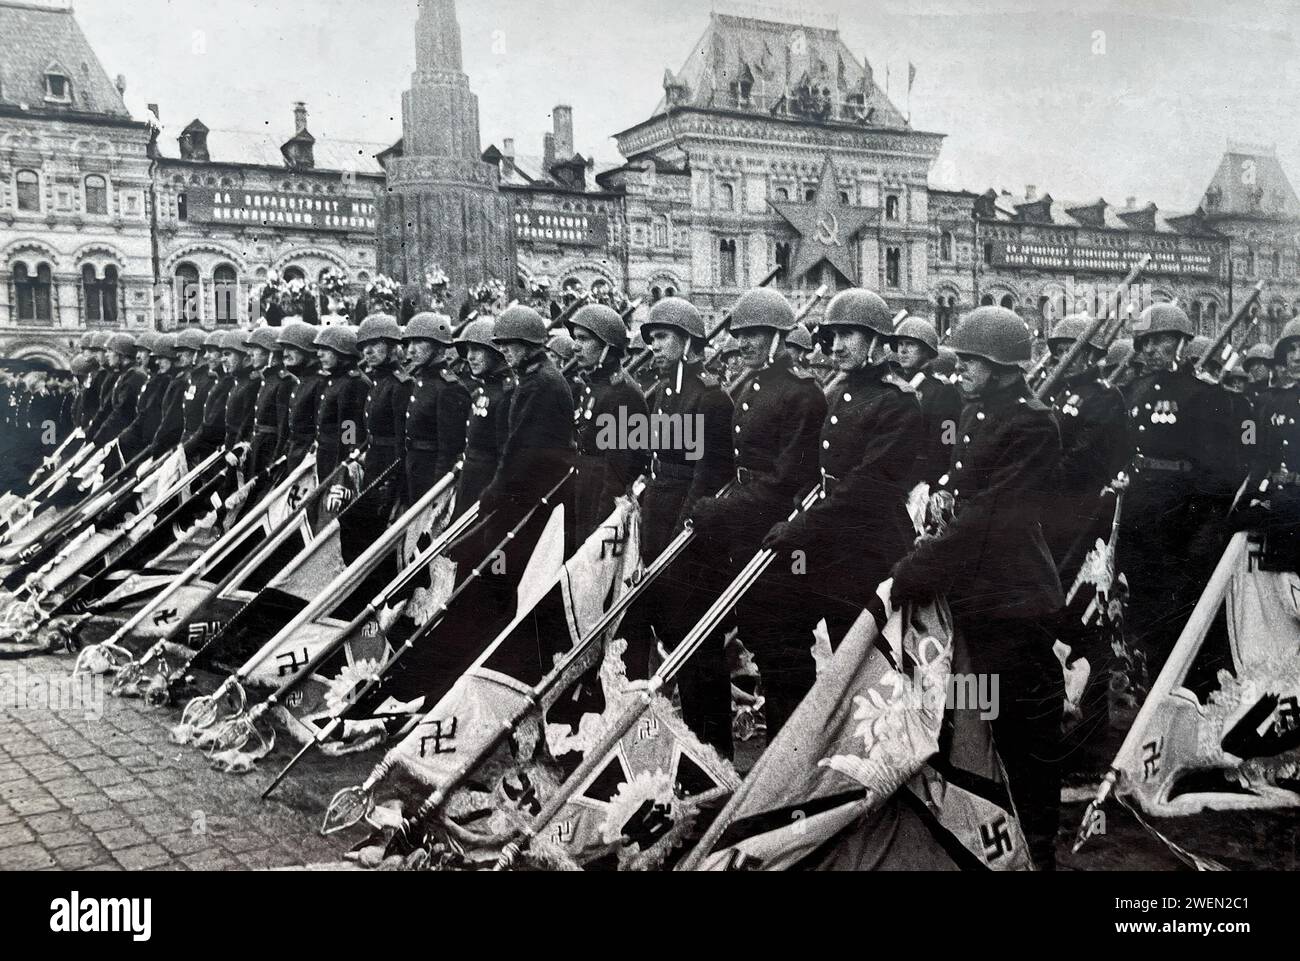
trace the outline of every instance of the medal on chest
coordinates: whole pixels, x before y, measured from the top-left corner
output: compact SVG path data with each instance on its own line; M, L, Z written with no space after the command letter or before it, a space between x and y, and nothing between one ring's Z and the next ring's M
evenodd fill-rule
M1160 424L1171 425L1178 422L1178 405L1176 401L1168 400L1156 401L1150 417L1151 424Z

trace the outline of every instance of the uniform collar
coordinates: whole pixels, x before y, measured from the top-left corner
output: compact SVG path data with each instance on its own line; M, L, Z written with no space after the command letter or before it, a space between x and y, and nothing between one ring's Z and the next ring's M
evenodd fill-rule
M544 348L539 348L536 352L528 357L523 364L519 373L522 375L535 373L548 366L555 368L549 355Z
M995 388L986 392L974 401L980 407L986 410L994 410L1005 409L1019 403L1026 403L1033 399L1033 393L1022 376L1019 376L1008 385Z

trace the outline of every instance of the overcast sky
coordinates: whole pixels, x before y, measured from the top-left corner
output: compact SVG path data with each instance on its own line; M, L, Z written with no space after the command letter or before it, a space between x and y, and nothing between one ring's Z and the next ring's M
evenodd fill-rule
M1029 182L1063 200L1105 199L1121 205L1129 194L1175 211L1194 208L1229 139L1274 144L1294 184L1300 182L1300 1L1284 0L816 0L801 7L837 15L839 30L852 51L872 64L878 84L890 69L892 100L904 111L907 63L918 68L910 105L914 127L948 135L931 182L979 190L992 186L1019 192ZM169 125L200 117L210 127L271 128L291 135L293 100L307 101L314 135L388 142L400 137L400 98L413 70L416 0L76 0L77 16L110 75L126 74L131 106L157 101ZM663 70L679 70L707 26L712 0L458 0L467 74L480 102L483 146L514 135L519 153L539 154L554 103L573 105L577 150L616 162L620 157L611 135L648 117L661 96Z

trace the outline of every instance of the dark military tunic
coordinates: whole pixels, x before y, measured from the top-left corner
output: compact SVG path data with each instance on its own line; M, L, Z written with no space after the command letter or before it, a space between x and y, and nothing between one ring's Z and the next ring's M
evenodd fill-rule
M226 432L226 419L227 401L235 382L234 376L224 373L212 375L204 400L201 418L198 429L188 433L184 446L189 461L194 464L204 460L224 443ZM189 410L187 401L187 427L189 423Z
M617 361L583 376L581 391L575 398L575 421L578 452L573 535L575 543L581 542L613 512L615 497L627 494L632 483L649 468L649 452L645 449L634 449L623 435L624 427L630 429L639 421L646 426L647 406L641 391L631 380L622 374Z
M196 364L189 369L185 376L186 385L182 400L183 424L183 439L187 441L202 429L207 396L219 377L211 371L206 364Z
M109 399L108 411L99 426L94 437L95 442L102 445L118 437L133 421L137 413L141 392L147 382L148 376L144 371L134 365L119 371L114 381Z
M260 384L260 376L250 368L242 366L234 373L226 401L223 442L227 450L233 451L236 445L247 442L251 439L256 400Z
M80 379L80 385L74 410L74 424L80 427L85 431L94 419L99 410L100 402L100 393L104 377L106 372L96 363L95 368Z
M963 403L958 389L951 384L939 380L929 374L923 374L917 379L910 380L916 391L923 417L922 439L918 446L918 477L933 486L948 471L955 439L953 435L960 420Z
M121 373L121 368L113 369L105 368L102 372L99 389L99 406L87 430L87 436L93 441L112 410L112 395L114 387ZM16 389L10 395L11 421L13 411L16 407L18 398Z
M414 503L445 475L449 473L466 449L467 422L470 417L470 393L442 361L435 361L412 369L413 383L406 411L403 431L407 492L410 503Z
M155 458L181 443L184 431L186 395L191 386L190 376L192 372L187 368L174 370L163 396L160 420L149 446L150 456Z
M296 378L289 394L287 417L287 432L283 440L284 451L291 466L301 461L316 441L316 424L320 403L320 393L328 380L312 363L287 369Z
M254 409L252 442L248 466L250 472L258 472L269 468L283 450L288 432L290 398L297 381L292 373L280 366L269 366L262 369Z
M466 385L469 389L469 408L465 428L465 462L457 488L457 510L461 511L477 501L495 474L501 448L509 432L509 402L505 387L512 379L508 370L503 367L486 375L483 381L471 380Z
M407 406L410 395L411 376L399 370L394 362L390 361L369 371L369 385L364 404L364 414L368 446L363 462L365 482L371 484L393 463L402 461L404 453L402 442ZM405 476L400 466L393 476L398 480Z
M317 459L317 476L322 480L366 441L365 404L371 381L354 364L337 368L327 375L318 395L316 428L318 448Z
M173 379L171 374L154 373L147 380L141 390L137 405L136 415L122 434L122 453L127 460L149 447L162 419L164 398Z

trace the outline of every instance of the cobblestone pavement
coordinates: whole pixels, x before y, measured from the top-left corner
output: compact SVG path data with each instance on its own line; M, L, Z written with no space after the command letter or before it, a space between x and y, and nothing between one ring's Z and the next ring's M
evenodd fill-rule
M71 657L45 657L0 662L0 870L233 870L342 865L342 855L363 833L322 838L316 831L329 799L338 788L361 782L379 755L375 752L344 758L314 757L303 763L266 803L258 795L291 754L291 745L281 744L248 775L213 772L201 752L169 742L168 732L179 712L149 708L141 701L114 698L90 688L80 703L53 697L13 710L15 683L32 695L34 676L45 679L47 692L70 678ZM1300 817L1293 811L1258 814L1212 814L1162 821L1158 827L1182 845L1234 867L1300 868ZM1078 870L1179 870L1185 866L1115 803L1107 808L1106 835L1095 839L1077 856L1068 850L1084 804L1063 805L1059 854L1062 868ZM738 754L742 770L752 763L762 745L749 741Z

